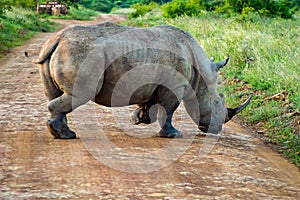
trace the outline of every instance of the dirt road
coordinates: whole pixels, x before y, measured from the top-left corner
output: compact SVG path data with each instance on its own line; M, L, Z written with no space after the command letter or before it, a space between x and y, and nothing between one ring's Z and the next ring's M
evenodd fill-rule
M49 115L47 111L47 100L44 94L37 67L24 57L24 51L28 51L32 58L36 59L42 44L53 34L43 32L30 40L23 46L15 49L9 54L0 60L0 199L300 199L300 173L297 168L292 165L234 122L226 125L220 138L200 135L190 119L186 118L182 107L177 111L175 122L187 137L176 140L163 139L151 136L156 130L151 126L137 128L125 120L121 126L115 120L119 110L96 106L91 103L78 109L79 114L73 113L70 117L71 127L79 132L81 139L69 140L54 140L45 127ZM59 20L62 24L91 24L103 21L119 21L119 17L111 15L103 15L98 20L90 22L83 22ZM109 140L113 148L109 149L102 141L101 137ZM82 124L90 124L89 130L81 130ZM96 153L104 151L104 157ZM173 153L182 150L183 155ZM169 148L168 153L160 151ZM97 127L92 126L97 123Z

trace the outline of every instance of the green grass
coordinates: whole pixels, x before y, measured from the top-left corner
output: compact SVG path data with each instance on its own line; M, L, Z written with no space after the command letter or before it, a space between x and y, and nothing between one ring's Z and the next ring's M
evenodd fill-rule
M31 11L20 8L13 7L12 11L7 11L4 16L0 16L0 58L8 52L12 48L18 46L23 45L25 41L31 38L35 33L42 32L53 32L60 26L49 19L54 18L71 19L84 20L89 20L94 19L98 16L98 12L83 8L83 6L79 5L77 6L71 6L68 11L67 15L52 16L48 15L37 15L35 11Z
M4 16L0 17L0 58L11 49L11 48L22 45L25 41L32 37L35 33L40 32L51 32L55 30L58 25L46 19L41 19L33 12L18 8L13 8L13 10L7 12Z
M130 25L145 26L151 26L161 24L168 24L173 25L189 32L196 38L209 57L214 56L216 61L223 59L229 54L231 58L229 64L220 72L226 86L220 89L226 94L226 103L231 106L236 106L241 103L241 98L243 98L251 92L255 92L255 96L250 106L241 114L245 120L255 128L265 130L265 134L270 142L278 144L284 156L288 157L293 163L300 167L300 127L299 123L300 99L300 21L299 14L292 20L261 18L257 16L227 18L216 14L203 12L199 17L181 17L173 19L166 19L162 18L160 13L142 16L125 23ZM272 96L281 92L284 98L283 100ZM289 113L297 113L294 115Z

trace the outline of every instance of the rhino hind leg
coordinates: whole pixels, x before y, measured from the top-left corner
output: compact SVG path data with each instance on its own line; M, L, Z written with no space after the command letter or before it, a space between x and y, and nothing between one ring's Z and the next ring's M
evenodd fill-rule
M72 139L76 138L76 133L71 130L70 129L67 124L64 120L60 121L62 120L53 119L55 120L48 120L47 125L49 132L55 137L53 138L60 139Z
M51 119L48 120L47 125L49 131L55 138L60 139L72 139L76 138L76 134L68 127L66 115L79 106L87 102L87 100L80 100L66 93L64 93L64 94L50 101L48 105L48 108L51 114Z

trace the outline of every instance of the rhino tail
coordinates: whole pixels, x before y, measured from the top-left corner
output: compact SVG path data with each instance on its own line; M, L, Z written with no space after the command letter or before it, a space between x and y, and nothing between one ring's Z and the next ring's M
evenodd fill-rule
M39 60L35 61L35 64L42 64L51 57L51 56L56 49L59 43L59 39L57 39L52 42L51 43L47 42L42 49L38 59Z

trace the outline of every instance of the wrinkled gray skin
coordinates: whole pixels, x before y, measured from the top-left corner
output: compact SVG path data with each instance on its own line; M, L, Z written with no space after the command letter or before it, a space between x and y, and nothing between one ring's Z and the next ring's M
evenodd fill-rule
M75 133L68 128L66 115L79 106L91 100L100 105L116 107L136 104L140 107L132 113L131 119L134 124L144 123L149 124L158 119L162 128L158 136L170 138L181 137L182 133L172 126L172 115L182 100L188 113L201 130L205 132L220 133L222 125L243 109L250 101L251 97L242 106L233 109L225 107L223 95L219 95L216 89L217 71L228 63L228 59L217 63L209 60L202 49L188 33L174 27L165 25L149 28L138 28L122 26L108 22L93 26L73 26L65 29L56 34L45 43L40 53L38 62L40 73L45 89L46 95L49 99L48 108L52 116L47 123L48 129L55 138L67 139L76 138Z

